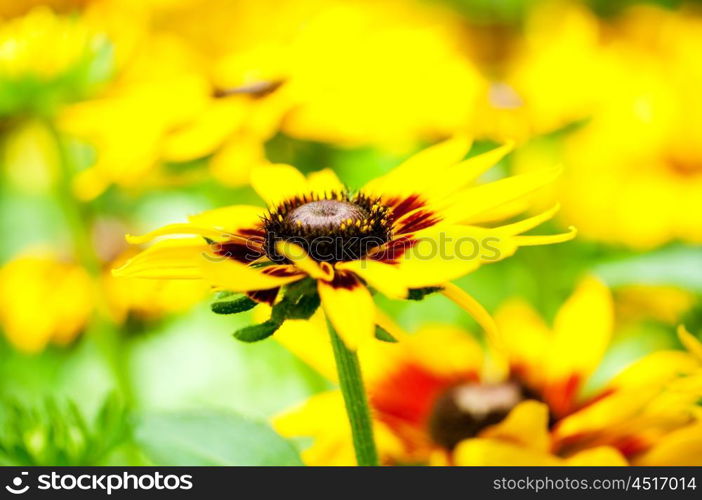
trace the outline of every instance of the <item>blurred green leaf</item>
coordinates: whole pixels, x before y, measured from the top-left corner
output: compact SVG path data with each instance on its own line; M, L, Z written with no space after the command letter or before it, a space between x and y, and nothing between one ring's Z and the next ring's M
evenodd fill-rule
M293 466L303 465L296 450L291 443L274 432L268 424L254 420L232 413L211 411L201 412L145 415L141 420L136 431L136 438L146 456L157 465L184 466Z
M595 267L595 272L611 286L618 286L631 284L664 285L678 286L695 292L702 293L702 251L699 247L675 246L645 254L635 255L602 262Z

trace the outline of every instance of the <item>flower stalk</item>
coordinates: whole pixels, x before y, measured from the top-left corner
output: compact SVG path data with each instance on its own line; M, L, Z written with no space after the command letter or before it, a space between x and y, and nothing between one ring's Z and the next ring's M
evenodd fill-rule
M364 386L359 362L357 354L348 348L330 324L329 326L331 341L334 353L339 381L350 425L357 462L358 466L378 466L378 458L374 438L369 406Z

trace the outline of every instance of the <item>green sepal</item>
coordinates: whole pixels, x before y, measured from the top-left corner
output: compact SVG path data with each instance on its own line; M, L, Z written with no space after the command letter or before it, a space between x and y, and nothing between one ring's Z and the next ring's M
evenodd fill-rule
M414 288L409 290L408 298L409 300L420 301L424 299L428 295L441 291L444 288L440 287L425 287L423 288Z
M259 324L245 327L238 330L233 334L238 340L249 343L263 340L271 336L281 326L282 322L278 322L271 319Z
M249 310L256 306L258 303L246 296L239 295L226 292L218 295L216 300L210 305L211 309L213 313L225 315L241 313Z
M272 320L282 322L287 319L301 319L305 320L310 318L320 305L320 299L316 287L316 280L308 278L289 285L285 288L284 295L281 301L274 305L271 317Z
M388 332L379 326L376 325L375 334L375 338L381 341L391 343L396 343L399 341Z

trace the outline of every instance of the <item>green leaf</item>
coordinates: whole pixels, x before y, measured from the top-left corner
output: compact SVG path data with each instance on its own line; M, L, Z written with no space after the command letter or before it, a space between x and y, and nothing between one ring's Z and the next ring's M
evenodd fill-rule
M376 326L375 334L375 338L382 341L392 343L396 343L399 341L388 332L379 326Z
M699 248L680 245L676 245L664 249L644 254L623 257L600 263L595 267L594 272L599 276L609 285L614 287L631 284L662 285L678 286L698 293L702 292L702 253Z
M211 304L211 310L215 313L224 315L241 313L251 309L257 305L255 301L246 296L235 296L233 297L228 297L224 299L217 300Z
M409 290L408 298L409 300L420 301L424 299L428 295L441 291L443 289L440 287L426 287L424 288L415 288Z
M263 340L269 337L280 327L282 323L271 319L257 325L253 325L242 328L236 331L233 335L239 340L245 342L255 342Z
M157 466L296 466L303 465L297 452L291 443L274 432L267 423L254 420L229 412L204 411L145 415L139 421L136 432L136 440L147 457Z

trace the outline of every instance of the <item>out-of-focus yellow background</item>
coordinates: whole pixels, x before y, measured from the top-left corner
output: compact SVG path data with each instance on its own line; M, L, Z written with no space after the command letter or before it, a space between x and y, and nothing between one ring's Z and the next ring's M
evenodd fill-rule
M584 275L598 275L613 291L616 309L615 340L589 384L592 388L632 361L656 349L681 348L674 330L682 323L693 333L702 333L702 74L702 3L690 1L410 0L147 0L0 0L0 464L276 464L299 460L266 426L247 431L268 445L269 453L208 458L175 448L172 438L176 433L195 443L237 432L238 414L261 422L331 384L274 340L251 345L236 342L230 334L249 320L249 316L216 316L209 311L207 287L199 282L163 282L113 278L109 271L133 255L123 239L206 209L257 199L247 184L251 167L268 162L290 163L307 172L331 166L350 187L357 187L425 146L456 135L474 136L477 153L513 138L518 147L486 179L561 164L565 171L551 191L538 193L537 208L562 203L556 227L577 226L579 238L569 244L525 249L512 259L480 270L459 281L492 312L510 298L522 298L550 319ZM410 332L436 320L480 334L468 317L452 304L432 297L420 303L381 302L385 311ZM206 429L187 419L193 410L209 414L213 424Z

